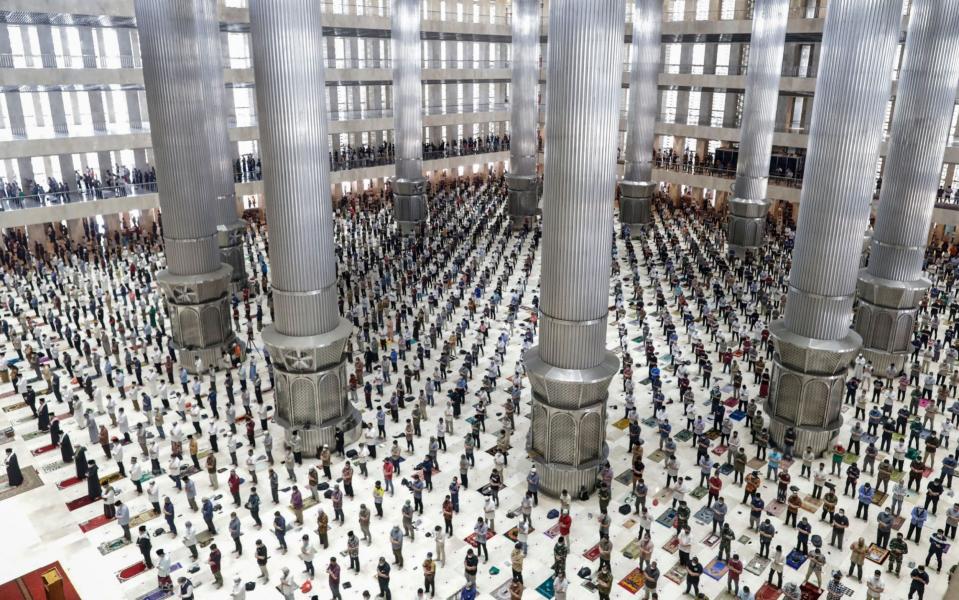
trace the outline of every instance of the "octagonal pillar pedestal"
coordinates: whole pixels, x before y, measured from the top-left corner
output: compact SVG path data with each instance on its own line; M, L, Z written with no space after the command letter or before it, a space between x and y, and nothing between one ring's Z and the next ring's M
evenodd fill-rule
M521 229L527 223L531 224L539 212L539 194L537 177L531 176L519 176L509 174L505 176L509 192L508 209L513 230Z
M861 346L861 338L853 330L841 340L820 340L798 335L786 329L782 321L775 321L769 326L775 349L771 371L769 395L763 407L770 419L769 434L775 445L782 447L786 430L792 426L796 434L795 448L811 447L818 455L827 450L843 422L841 412L848 366L857 355Z
M652 198L655 188L655 182L646 182L624 181L620 184L621 193L620 200L620 219L621 223L629 226L631 237L636 238L645 226L652 222Z
M196 359L200 359L200 370L205 370L211 365L218 365L224 351L229 352L238 341L232 329L232 313L228 291L231 277L231 267L223 265L216 271L200 275L180 276L164 270L157 274L157 282L166 297L171 323L171 333L180 363L190 373L197 374Z
M262 338L272 357L276 384L274 392L275 421L283 427L289 439L295 430L301 435L304 453L314 454L318 448L327 445L334 448L336 428L340 428L344 434L346 445L354 442L360 435L361 415L348 398L348 367L344 351L353 326L341 317L337 328L324 334L309 336L289 336L278 333L272 325L264 328Z
M619 359L608 351L599 365L586 369L563 369L545 363L541 357L538 346L530 349L523 358L532 390L531 423L527 441L527 450L531 458L538 466L542 490L549 495L558 496L564 488L574 495L584 485L591 492L595 488L597 474L607 459L608 449L605 442L606 410L609 383L618 371Z
M740 256L744 255L749 250L756 249L763 246L765 235L765 225L768 208L768 201L764 199L760 201L735 197L729 203L730 214L727 229L727 240L730 250Z
M425 178L411 179L396 178L392 182L394 197L394 217L402 235L411 235L420 229L425 224L427 217L426 182Z
M245 268L243 241L246 228L246 222L242 220L237 220L230 224L218 226L217 231L217 242L222 263L230 266L232 270L230 285L230 292L238 292L244 289L248 284Z
M931 282L925 278L912 281L889 280L875 276L864 269L859 272L857 291L860 301L854 317L853 328L862 338L863 344L862 353L880 373L884 373L889 364L893 364L898 372L905 364L911 349L912 333L919 305Z

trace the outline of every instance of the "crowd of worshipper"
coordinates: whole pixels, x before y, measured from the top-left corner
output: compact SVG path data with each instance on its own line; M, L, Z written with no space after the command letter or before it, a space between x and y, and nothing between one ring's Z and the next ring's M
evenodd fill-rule
M500 582L497 549L511 568L504 588L512 600L540 586L562 600L583 586L608 599L622 588L650 599L725 590L744 600L772 590L788 600L800 600L815 591L833 600L855 590L875 599L925 595L927 586L942 592L959 518L959 503L949 502L959 447L949 442L959 418L953 246L931 245L926 266L934 285L920 308L912 353L901 372L858 359L850 366L842 430L825 456L797 446L791 429L781 447L771 443L765 410L774 348L767 325L783 315L794 227L789 220L769 222L767 245L741 259L726 252L722 214L688 201L676 206L658 196L654 223L634 239L619 224L611 233L610 329L617 334L622 370L609 389L609 455L594 489L564 490L557 499L540 493L540 474L525 454L529 393L521 357L537 340L539 224L512 230L507 214L505 181L491 175L447 180L430 189L429 224L421 234L403 238L392 223L389 192L349 194L337 204L335 227L339 312L355 326L347 350L349 400L361 410L363 425L356 443L339 430L335 445L307 455L300 435L273 424L273 363L258 336L272 320L268 224L252 220L244 241L249 286L232 294L232 321L240 343L225 349L218 364L179 366L155 279L162 266L162 231L157 223L148 231L92 232L79 244L52 227L45 244L8 231L0 249L4 287L0 336L8 351L0 378L10 380L28 424L17 431L37 460L55 454L62 470L40 475L57 483L57 492L82 515L84 532L113 527L118 534L102 560L114 571L139 555L129 577L153 571L158 589L181 598L208 597L207 586L224 587L234 600L265 584L289 598L324 581L333 596L423 597L454 593L467 600ZM5 459L9 486L25 480L17 453L8 447ZM413 564L422 583L405 596L395 590ZM285 559L291 548L300 565Z

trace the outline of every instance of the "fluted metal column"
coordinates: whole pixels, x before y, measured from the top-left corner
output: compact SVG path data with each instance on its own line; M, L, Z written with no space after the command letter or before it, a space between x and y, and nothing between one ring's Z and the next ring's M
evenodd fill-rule
M771 419L770 432L774 442L781 444L787 427L794 427L797 434L796 448L812 447L817 453L826 449L843 422L840 415L848 365L860 350L861 337L850 329L858 266L871 200L885 108L891 89L892 64L899 33L901 0L831 0L825 25L799 218L784 319L770 325L775 347L770 394L766 409Z
M863 339L863 353L881 373L891 364L898 370L906 361L918 306L930 283L923 275L923 262L939 178L939 169L948 137L959 78L959 2L943 2L939 0L916 0L912 6L899 81L884 182L881 192L868 268L860 271L857 289L860 301L853 326Z
M538 145L537 131L538 125L538 101L537 90L539 67L540 17L540 0L512 0L512 20L510 106L510 171L506 177L509 193L509 212L514 228L520 228L537 214L539 201L536 169Z
M421 0L393 0L392 11L392 31L391 46L393 69L393 98L396 175L392 182L394 197L394 217L402 233L409 234L420 228L427 218L426 183L422 171L422 51L420 35L421 29Z
M657 106L658 84L661 56L662 0L636 0L633 17L632 53L630 79L630 102L628 118L625 159L626 163L625 177L621 184L620 219L622 224L629 226L631 235L637 236L644 225L652 222L651 201L655 187L652 177L652 153Z
M289 434L298 430L309 453L323 444L334 444L336 427L342 428L349 440L355 437L360 419L347 394L348 380L344 350L352 330L350 323L338 315L334 231L328 157L327 105L316 101L316 91L325 89L321 5L313 0L252 0L250 7L251 36L263 170L267 222L270 235L270 252L275 321L263 330L263 340L273 358L276 380L275 397L276 419Z
M240 290L247 285L243 246L243 239L246 228L246 222L238 218L235 193L231 144L229 138L227 123L226 91L223 70L219 23L216 0L196 0L200 18L200 40L203 50L201 57L204 71L204 91L207 109L204 130L210 145L209 160L216 196L217 241L222 262L233 268L231 286L234 291Z
M733 198L729 203L728 242L731 249L740 254L763 245L768 202L766 196L783 58L783 53L789 5L789 0L757 0L755 4L752 27L737 172Z
M540 464L541 484L545 492L556 495L566 488L573 494L582 486L591 489L608 452L605 442L607 387L618 369L619 359L605 348L613 218L612 196L616 181L616 143L620 101L624 0L553 0L550 4L547 88L547 151L545 164L540 312L542 325L538 344L523 356L533 393L530 433L526 445L533 461Z
M209 172L209 138L198 134L206 123L205 84L201 57L205 49L199 38L199 15L194 3L163 0L136 0L135 6L156 169L161 182L160 205L163 216L166 269L158 274L157 281L167 297L174 339L181 364L191 371L218 363L223 351L237 342L233 332L228 290L232 269L221 262L216 239L216 219L213 208L216 194Z

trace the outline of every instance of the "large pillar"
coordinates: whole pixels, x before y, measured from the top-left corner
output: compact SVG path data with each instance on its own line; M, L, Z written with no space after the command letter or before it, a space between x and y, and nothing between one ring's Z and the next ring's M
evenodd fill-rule
M890 363L901 369L906 359L918 305L931 284L923 275L923 262L939 179L939 170L950 129L959 71L959 3L936 0L916 0L912 6L898 87L897 107L893 114L889 150L885 163L886 174L881 191L868 268L860 271L857 289L860 301L853 326L863 339L863 353L882 374Z
M360 416L348 399L348 373L344 350L352 331L350 323L338 315L336 264L334 250L334 227L329 175L327 111L324 103L316 101L315 91L325 89L321 5L313 0L254 0L250 3L252 55L257 82L256 95L266 206L266 214L270 237L270 253L275 321L263 330L263 340L272 355L276 378L275 398L276 418L289 435L298 430L308 453L325 444L334 445L337 426L344 431L348 443L357 436Z
M392 182L394 197L394 217L402 233L409 234L420 228L427 218L426 181L422 173L422 52L420 35L421 27L421 0L393 0L391 51L393 66L393 103L396 159L395 171L396 175Z
M540 31L539 0L514 0L512 7L512 45L510 112L510 172L506 177L509 193L508 209L514 228L520 228L526 222L535 217L538 211L537 152L538 102L537 90L539 63L539 45Z
M231 289L236 292L247 285L247 276L245 270L243 245L246 223L238 218L235 193L232 153L226 118L226 92L223 71L219 24L216 0L199 0L197 5L200 13L199 32L200 42L203 46L204 92L208 109L204 129L210 144L209 160L216 196L214 212L216 216L217 238L221 261L232 268Z
M739 254L762 246L765 235L765 223L769 203L766 197L772 145L777 112L789 0L760 0L755 5L752 27L736 181L734 187L734 197L731 201L727 234L730 249Z
M611 255L609 248L613 233L613 197L616 181L616 139L618 130L624 30L624 0L552 0L549 13L546 152L544 191L539 345L532 348L523 356L533 393L530 433L526 444L532 460L539 465L543 490L557 496L564 488L575 494L581 485L591 489L608 453L605 441L607 387L618 370L619 360L605 348Z
M198 16L192 3L163 0L135 0L135 10L140 36L140 47L157 175L161 183L160 198L167 269L157 274L157 281L167 298L174 342L178 351L180 363L190 371L218 363L221 353L235 344L229 300L230 266L221 264L217 243L213 203L216 197L213 181L209 176L210 148L207 136L200 134L207 120L204 73L201 56L205 49L198 36Z
M765 411L770 415L770 436L781 445L786 429L793 426L797 435L796 447L824 451L842 424L841 411L848 365L860 350L861 337L850 329L860 254L872 193L885 107L890 93L892 64L899 33L901 0L832 0L824 28L822 61L819 69L801 202L802 216L799 220L784 318L769 325L775 346L770 394Z
M633 18L632 53L630 77L630 101L627 130L625 159L626 163L625 177L621 184L620 215L621 223L629 226L632 235L638 235L642 227L652 221L651 203L655 188L652 178L652 151L654 142L661 50L662 0L636 0Z

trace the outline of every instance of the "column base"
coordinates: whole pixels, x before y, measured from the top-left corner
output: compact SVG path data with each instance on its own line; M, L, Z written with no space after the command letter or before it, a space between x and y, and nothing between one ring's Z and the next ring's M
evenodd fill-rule
M776 446L782 447L786 429L792 426L797 436L796 448L800 452L809 446L818 454L828 449L832 438L842 425L841 409L845 390L846 373L849 365L861 348L861 338L852 330L841 340L822 340L804 337L787 330L782 320L769 324L775 348L771 372L769 396L763 407L770 418L769 436Z
M605 352L601 362L594 367L583 369L564 369L550 365L541 359L538 346L530 349L523 357L533 394L530 431L527 440L527 450L532 459L543 467L541 474L541 488L547 495L558 496L564 488L574 495L583 485L590 493L596 485L596 474L606 461L609 452L605 441L606 409L609 382L618 373L619 359L610 352Z
M884 375L889 364L893 364L898 372L906 363L911 349L912 333L919 305L931 282L924 278L912 281L897 281L877 277L862 269L857 280L857 293L860 301L854 317L853 328L863 339L863 356L872 363L879 375Z
M200 275L182 276L163 271L157 274L157 283L167 298L171 323L171 332L181 365L194 375L199 371L204 371L212 364L219 364L223 352L232 350L238 341L232 329L232 312L227 291L231 275L231 268L225 264L216 271ZM196 362L197 358L201 359L199 369Z
M249 285L245 267L243 239L246 228L246 222L241 219L229 224L218 226L217 231L217 240L222 264L228 264L232 269L230 288L231 293L240 292Z
M531 176L519 176L507 174L505 178L507 183L509 192L508 205L508 212L510 216L513 230L522 229L526 223L531 223L540 212L539 208L538 185L537 177Z
M755 200L740 198L733 198L729 205L730 211L727 229L727 242L731 251L740 256L744 255L748 250L761 248L764 244L766 216L768 211L768 203L765 199Z
M540 491L549 497L558 498L565 489L575 499L579 490L584 486L590 494L595 490L600 471L606 463L609 451L608 446L604 441L601 458L576 466L565 465L547 462L545 458L534 453L530 453L530 460L536 465L540 480Z
M652 200L655 184L651 182L645 182L623 181L620 186L621 191L620 202L620 222L630 226L630 237L638 238L644 227L652 222Z
M394 194L394 218L402 235L406 236L414 234L421 230L427 219L426 180L421 178L416 180L400 179L394 179L392 183Z
M304 452L311 454L324 444L334 447L336 428L342 429L347 445L358 439L361 422L360 412L348 400L348 371L344 350L352 330L352 324L341 318L337 327L330 332L312 336L289 336L277 332L272 324L263 329L262 338L273 359L276 386L274 391L275 419L286 431L288 439L294 430L300 433Z

